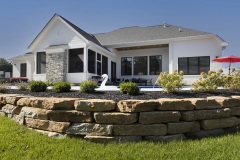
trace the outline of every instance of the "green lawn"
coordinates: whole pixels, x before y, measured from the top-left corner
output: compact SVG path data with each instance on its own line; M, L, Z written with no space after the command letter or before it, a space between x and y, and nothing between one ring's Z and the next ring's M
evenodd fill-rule
M183 141L167 143L154 143L150 142L132 143L116 144L118 143L102 144L96 144L79 139L69 138L58 140L60 139L55 139L44 136L34 131L30 131L25 126L21 126L5 117L0 116L0 160L8 159L44 159L48 160L57 159L62 159L66 160L71 159L82 159L91 160L96 159L100 160L128 159L126 160L137 159L144 160L165 159L182 159L186 160L199 159L240 159L240 134L229 135L218 138L209 138L193 141Z

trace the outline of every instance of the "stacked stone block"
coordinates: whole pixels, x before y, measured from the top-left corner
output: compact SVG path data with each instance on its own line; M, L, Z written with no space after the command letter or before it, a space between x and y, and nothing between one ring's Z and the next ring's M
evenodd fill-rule
M95 142L109 142L113 141L118 142L140 141L142 140L167 142L173 140L182 140L190 138L201 138L211 136L219 135L231 132L235 132L239 130L240 122L240 96L224 97L193 98L185 99L168 99L164 98L152 100L124 100L117 102L111 100L95 99L65 98L50 98L28 97L18 95L0 94L0 115L6 116L27 127L49 136L59 138L77 136Z

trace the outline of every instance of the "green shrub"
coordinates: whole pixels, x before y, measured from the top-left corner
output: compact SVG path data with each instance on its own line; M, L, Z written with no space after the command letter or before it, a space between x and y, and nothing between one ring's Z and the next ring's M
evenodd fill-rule
M222 76L223 87L227 89L231 89L236 91L240 91L240 73L236 73L235 70L235 68L233 68L231 69L231 73L230 75L226 75Z
M203 72L201 74L202 77L198 79L195 83L192 84L193 88L193 90L197 91L198 92L211 92L216 91L218 87L223 86L223 82L222 79L221 74L223 71L221 68L220 70L216 72L217 71L209 71L208 74L207 74Z
M45 92L47 88L47 84L45 82L41 81L31 81L28 86L29 90L32 92Z
M2 84L1 86L0 84L0 93L6 93L8 89L6 85Z
M182 82L184 73L185 72L181 71L178 73L176 69L172 74L170 74L167 72L161 72L157 82L159 86L162 86L163 87L163 91L166 93L176 92L180 90L185 84Z
M19 83L18 86L18 90L22 90L21 91L27 90L28 86L28 84L26 83Z
M48 82L45 82L47 86L54 86L56 82L52 82L46 81Z
M125 83L121 83L120 86L120 92L124 94L135 95L139 94L140 90L137 84L132 82L123 82Z
M63 92L69 92L71 88L71 84L68 82L58 82L54 84L53 88L54 92L58 92L56 93Z
M80 92L87 93L91 93L95 92L95 88L97 88L98 84L97 82L90 80L86 81L82 81L80 85Z

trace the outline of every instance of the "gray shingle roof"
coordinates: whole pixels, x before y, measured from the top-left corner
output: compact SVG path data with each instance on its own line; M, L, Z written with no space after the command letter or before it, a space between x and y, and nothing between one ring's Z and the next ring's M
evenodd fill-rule
M13 57L7 60L18 59L23 59L29 56L32 56L34 54L31 52L29 52L27 53Z
M99 42L103 45L120 44L130 43L137 42L153 40L161 40L173 38L186 37L204 35L208 35L213 33L209 33L181 27L172 25L156 25L158 26L139 27L137 26L133 27L121 28L107 33L95 34L95 36Z

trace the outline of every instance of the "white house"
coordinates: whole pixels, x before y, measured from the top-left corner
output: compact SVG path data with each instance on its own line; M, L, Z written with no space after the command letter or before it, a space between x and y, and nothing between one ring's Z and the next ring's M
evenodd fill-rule
M26 77L30 80L39 80L55 82L58 81L68 81L72 83L79 83L84 80L90 79L97 75L108 74L110 79L125 79L131 80L135 78L148 79L152 79L153 84L158 77L160 72L167 71L172 72L175 70L183 70L185 74L184 78L185 82L190 83L198 79L201 72L206 72L210 70L217 70L221 68L221 64L212 61L214 58L222 56L222 50L228 45L225 41L215 34L189 29L167 24L144 27L138 27L138 26L122 28L107 33L95 34L87 33L56 13L46 25L29 46L30 53L11 58L13 65L13 77Z

